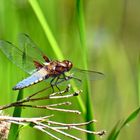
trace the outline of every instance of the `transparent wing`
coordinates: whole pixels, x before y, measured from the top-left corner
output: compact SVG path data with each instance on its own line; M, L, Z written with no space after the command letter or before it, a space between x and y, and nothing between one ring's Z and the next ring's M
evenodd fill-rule
M103 73L95 71L89 70L85 70L77 68L72 68L72 72L73 72L75 77L82 80L83 79L89 78L91 80L96 80L104 78L105 75Z
M30 74L32 74L35 70L35 65L34 67L33 59L26 54L25 51L22 50L18 48L11 43L7 41L0 40L0 48L3 53L7 56L7 58L15 64L26 72Z
M33 60L38 61L42 63L44 63L43 55L44 57L45 55L43 53L32 40L28 35L23 33L24 34L20 34L18 38L19 43L19 47L23 52L27 52L25 53L33 59Z

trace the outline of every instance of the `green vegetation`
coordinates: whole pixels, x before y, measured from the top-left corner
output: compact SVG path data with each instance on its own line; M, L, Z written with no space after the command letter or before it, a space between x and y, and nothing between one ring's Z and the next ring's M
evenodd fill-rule
M0 40L7 40L17 45L17 36L21 33L25 33L29 35L42 51L52 59L56 59L60 60L67 59L72 61L75 67L94 70L103 72L105 75L105 79L94 81L85 81L82 88L83 92L80 96L70 99L72 103L72 108L78 109L83 113L80 115L58 112L53 112L53 114L57 116L56 121L68 123L88 121L92 119L98 119L98 124L88 126L87 129L92 130L106 130L107 134L102 139L114 140L117 138L121 140L125 139L130 140L135 139L135 140L139 139L139 131L140 127L139 123L140 119L139 113L140 97L140 79L139 40L140 26L138 0L135 1L132 5L127 1L94 1L90 0L88 1L78 0L74 1L56 0L8 0L10 1L0 0ZM12 91L12 86L28 75L14 65L0 52L0 90L1 96L0 101L0 105L7 104L16 101L17 95L21 99L23 95L21 90L18 95L16 91ZM5 110L5 113L12 116L34 117L44 116L52 114L52 111L32 109L30 108L20 110L17 107L15 110L11 109ZM51 139L49 136L43 133L29 127L24 127L20 132L19 136L21 140L26 140L30 139L37 140L39 139L44 140ZM72 131L70 133L82 139L89 140L100 139L98 136L88 135L79 131ZM45 88L47 83L43 82L24 90L24 96L33 93L39 89ZM9 139L12 140L14 134L13 131L17 134L18 130L17 125L13 125L10 130ZM42 104L50 104L56 102L51 100L52 101L43 101ZM62 135L57 134L60 138L65 139ZM50 93L49 89L45 94ZM75 83L72 88L76 88Z

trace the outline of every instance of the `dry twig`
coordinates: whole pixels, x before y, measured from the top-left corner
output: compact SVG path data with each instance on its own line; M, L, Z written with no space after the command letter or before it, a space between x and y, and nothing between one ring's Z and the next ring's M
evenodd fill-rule
M49 130L53 130L53 131L61 134L72 139L79 140L81 139L79 138L74 136L63 131L61 130L65 130L74 129L79 130L79 131L92 134L101 136L105 134L105 131L101 131L97 132L89 131L78 127L81 126L82 126L90 124L94 122L96 122L96 120L88 121L90 122L78 123L74 123L70 124L57 122L51 121L48 119L54 116L53 115L49 115L49 116L40 117L36 118L24 118L14 117L4 116L0 116L0 122L2 121L10 123L14 123L19 125L26 126L28 125L29 126L39 130L45 133L58 140L62 140L61 139L57 137L53 134L49 132Z
M22 126L26 126L27 125L31 127L39 130L49 135L55 139L58 140L62 140L50 132L49 131L49 130L53 130L53 131L61 134L72 139L76 140L80 140L81 139L70 134L63 131L63 130L67 130L72 129L78 130L82 132L88 133L96 135L101 136L105 134L105 131L98 131L98 132L86 130L82 128L80 128L80 126L84 126L90 124L94 122L96 122L96 120L88 121L90 122L78 123L71 123L73 124L67 123L62 123L49 120L49 118L53 117L53 115L43 117L33 118L28 118L12 117L1 115L0 118L0 122L4 122L8 123L8 125L12 123L17 124ZM0 106L0 110L9 109L7 108L14 107L28 107L42 109L49 109L49 110L65 112L80 114L81 112L77 110L64 109L60 108L55 108L58 106L71 105L71 102L62 102L54 104L46 105L36 105L26 104L28 103L37 101L41 100L60 99L70 98L76 96L77 96L82 92L81 90L77 91L72 94L61 95L70 91L70 85L68 85L65 90L60 91L58 92L52 93L46 96L40 97L34 97L46 90L50 88L51 88L51 86L47 87L20 100L6 105ZM65 80L69 80L75 77L71 76L73 75L69 76L67 76L67 79L62 79L61 81L57 82L57 85L65 81ZM78 78L77 80L79 80ZM4 128L6 128L5 126ZM8 126L7 128L9 128Z

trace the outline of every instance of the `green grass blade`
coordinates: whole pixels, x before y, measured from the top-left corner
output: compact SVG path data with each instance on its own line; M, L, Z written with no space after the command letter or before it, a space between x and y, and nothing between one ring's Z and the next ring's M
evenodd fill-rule
M138 67L138 97L139 107L140 105L140 54L139 56L139 60L138 64L139 62Z
M19 130L19 125L15 124L11 124L9 133L8 138L8 140L16 140L18 138ZM22 108L20 107L15 107L13 114L13 117L20 117L21 116ZM17 101L22 99L23 97L23 90L20 90L18 94Z
M83 7L83 0L77 0L76 3L76 17L79 29L79 33L81 44L81 49L83 53L82 56L83 54L83 58L84 68L87 69L88 65L87 67L88 63L87 65L87 50L86 41L85 26L84 18ZM89 82L87 81L85 81L84 86L85 91L84 89L84 91L86 95L86 110L87 108L85 116L86 121L92 120L93 118L93 109L91 101L91 96L89 90ZM95 138L95 136L87 133L87 138L88 140L90 139L94 140ZM91 125L89 125L87 126L87 130L94 130L94 127L92 123Z
M48 24L46 19L45 18L41 9L38 3L38 1L34 0L29 0L29 2L39 21L43 29L46 36L46 37L50 43L51 46L54 52L58 59L64 59L64 57L59 47L57 42L54 37ZM77 99L81 112L83 112L85 115L85 110L87 109L85 109L83 101L79 95L77 98ZM71 83L73 87L74 90L77 90L77 88L74 83L74 81L71 82Z
M48 40L54 52L57 57L57 58L61 59L65 59L64 58L60 49L56 40L55 39L49 26L46 19L45 18L42 11L41 12L41 8L39 6L38 1L34 0L29 0L29 2L35 13L38 19L38 20L40 23L43 29L46 36L47 39L48 37Z
M122 129L123 128L129 123L137 117L140 111L140 107L137 109L128 116L123 122L122 124L121 122L121 126L120 124L118 129L117 125L118 127L118 123L117 123L111 132L112 133L108 136L108 140L116 140L118 136Z
M114 127L111 131L109 135L107 140L113 140L113 138L114 138L119 126L120 126L121 121L118 121Z
M129 115L127 119L126 119L121 127L122 128L128 123L135 119L139 113L140 111L140 107L137 109Z

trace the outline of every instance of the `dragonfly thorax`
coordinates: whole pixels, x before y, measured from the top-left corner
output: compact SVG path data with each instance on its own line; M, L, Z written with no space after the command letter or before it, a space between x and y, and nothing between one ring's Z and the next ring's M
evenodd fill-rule
M72 63L70 61L66 60L62 61L61 62L59 61L52 61L48 63L45 63L45 68L48 73L48 75L53 77L64 73L64 72L68 72L72 67Z

